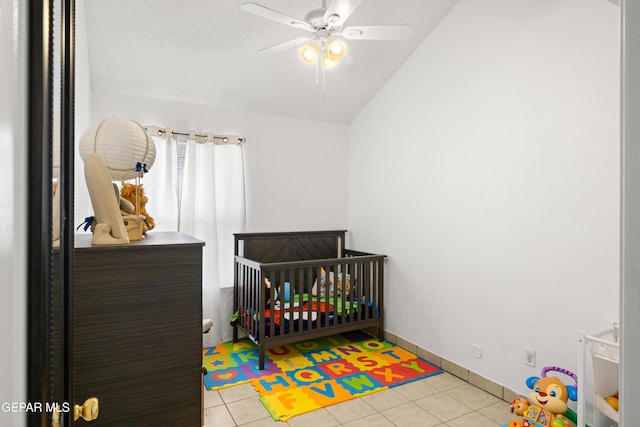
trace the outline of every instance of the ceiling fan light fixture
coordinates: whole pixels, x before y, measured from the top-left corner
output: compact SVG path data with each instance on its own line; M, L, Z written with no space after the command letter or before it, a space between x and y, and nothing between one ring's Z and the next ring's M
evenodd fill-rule
M327 40L325 47L326 55L328 59L335 62L339 62L344 56L346 54L347 48L346 44L340 40L336 38L331 38Z
M298 53L303 62L308 63L306 64L312 65L316 63L317 61L319 51L319 47L318 43L314 41L310 41L304 45L299 49Z
M327 50L323 51L322 60L321 64L323 69L331 69L335 67L340 64L340 60L339 59L335 60L332 60L329 55L329 53Z

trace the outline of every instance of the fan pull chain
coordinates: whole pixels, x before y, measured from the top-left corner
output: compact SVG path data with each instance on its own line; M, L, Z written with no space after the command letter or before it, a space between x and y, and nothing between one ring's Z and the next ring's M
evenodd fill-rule
M324 66L321 67L321 63L323 56L324 58L325 45L323 40L321 43L320 55L318 55L316 62L316 86L320 85L319 84L319 80L320 68L323 68L322 69L322 100L326 99L325 98L325 71Z
M325 98L325 71L323 66L322 71L322 100L326 99Z
M320 68L321 68L320 63L321 59L319 57L316 63L316 86L319 86ZM322 68L321 76L322 78L322 100L326 99L325 98L325 71L323 66Z

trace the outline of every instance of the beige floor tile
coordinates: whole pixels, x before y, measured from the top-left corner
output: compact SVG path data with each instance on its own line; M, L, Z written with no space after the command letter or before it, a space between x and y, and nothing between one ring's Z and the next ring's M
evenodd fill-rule
M358 398L327 407L327 411L338 421L343 424L350 422L354 420L368 416L377 411L361 399Z
M446 392L446 394L475 410L477 410L502 401L493 395L469 384L468 384L452 389Z
M440 374L392 388L291 418L288 422L275 421L258 398L258 394L250 384L246 384L215 391L204 390L205 427L336 427L340 426L353 427L409 427L413 426L428 427L494 427L514 419L509 410L509 403L449 373Z
M439 391L423 380L419 380L398 386L392 389L397 392L406 398L411 401L423 398L434 394Z
M329 413L325 407L321 409L296 416L288 420L288 425L292 427L331 427L340 426L338 420Z
M368 416L351 421L343 424L343 426L348 427L394 427L393 423L384 417L377 413Z
M237 425L240 425L264 419L271 416L266 409L258 397L254 397L229 403L226 406Z
M425 382L440 391L445 391L468 384L466 382L455 376L447 372L443 372L442 374L435 375L424 379L421 381Z
M508 403L502 401L478 410L477 412L485 416L495 422L499 424L508 423L511 419L518 418L510 412Z
M216 406L223 405L224 403L218 391L203 390L204 402L204 407L206 408L210 408Z
M387 409L404 404L409 402L409 400L401 394L394 389L389 389L363 396L361 399L374 408L379 412L381 412Z
M440 424L442 422L413 402L410 402L405 404L380 412L396 426L409 427L432 427Z
M218 390L218 392L223 400L227 404L237 401L242 400L249 398L258 396L258 394L252 385L248 383L243 384L222 389Z
M462 416L472 412L472 409L452 397L442 393L438 394L414 401L416 404L442 421L447 422L451 420Z
M474 412L463 416L447 422L448 427L496 427L496 423L493 421L485 417L477 412Z
M236 424L225 406L223 405L210 408L205 410L204 415L204 427L235 427Z

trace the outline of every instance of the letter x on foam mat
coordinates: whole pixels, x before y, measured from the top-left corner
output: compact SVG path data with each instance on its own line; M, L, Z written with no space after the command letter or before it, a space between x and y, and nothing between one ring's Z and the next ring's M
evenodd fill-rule
M205 387L210 391L250 382L259 393L260 399L275 420L285 421L294 416L361 396L441 373L441 369L409 352L386 341L380 341L364 331L356 331L275 347L267 351L264 371L258 370L258 347L247 338L236 343L228 342L203 350L203 365L207 370L204 380Z

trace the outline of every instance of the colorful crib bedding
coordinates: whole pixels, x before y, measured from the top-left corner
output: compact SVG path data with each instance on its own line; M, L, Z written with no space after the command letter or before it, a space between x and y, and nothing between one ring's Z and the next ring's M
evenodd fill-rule
M284 303L276 302L273 308L265 308L261 314L255 312L251 316L256 326L253 335L258 336L257 328L261 323L265 330L265 336L269 337L271 321L275 324L274 334L279 335L290 330L296 331L316 328L328 325L345 323L363 318L366 312L370 318L378 314L377 310L374 311L372 302L367 304L363 301L350 301L348 295L345 299L341 296L327 299L305 294L301 296L295 294L293 303ZM245 328L251 323L248 319L249 313L244 312L241 317L245 319ZM264 317L264 322L259 321Z
M281 319L289 321L292 320L297 320L301 317L305 322L310 320L312 322L316 321L319 315L317 314L324 315L333 313L333 305L323 301L308 301L305 298L301 304L300 301L294 301L293 303L275 304L273 310L266 308L263 312L265 319L272 319L272 310L273 312L273 320L279 327L281 323Z

